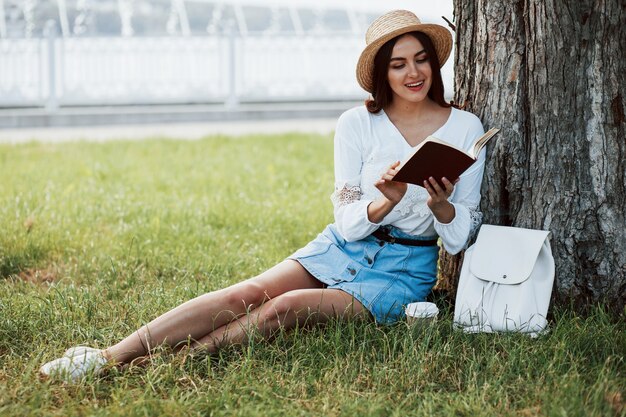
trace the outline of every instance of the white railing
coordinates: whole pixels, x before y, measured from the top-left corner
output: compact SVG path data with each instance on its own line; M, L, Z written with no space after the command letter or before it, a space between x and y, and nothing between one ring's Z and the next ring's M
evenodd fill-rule
M24 106L45 104L49 95L49 66L46 58L50 55L47 42L41 40L27 39L17 39L15 40L0 40L0 105L13 105Z
M184 103L225 103L231 105L254 101L349 100L365 98L365 93L356 83L354 70L363 42L362 38L343 34L298 37L287 35L278 36L170 37L82 38L0 39L0 107L32 106L45 107L52 111L60 106L89 105Z

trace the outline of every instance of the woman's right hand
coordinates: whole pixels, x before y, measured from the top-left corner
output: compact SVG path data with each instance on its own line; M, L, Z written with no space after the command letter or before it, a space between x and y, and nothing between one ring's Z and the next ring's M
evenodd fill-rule
M388 200L395 205L399 203L406 193L407 189L407 183L392 181L398 170L401 161L397 161L391 165L388 169L374 185L384 196Z

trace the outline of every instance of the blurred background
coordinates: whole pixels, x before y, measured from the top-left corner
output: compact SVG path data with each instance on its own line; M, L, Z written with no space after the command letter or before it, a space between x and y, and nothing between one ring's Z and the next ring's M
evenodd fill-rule
M313 117L334 117L346 109L362 102L368 95L358 85L354 76L356 62L364 44L364 33L370 23L382 13L397 8L411 9L424 21L447 25L441 16L452 20L452 0L439 1L263 0L0 0L0 128L110 124ZM452 98L452 59L443 69L447 97Z

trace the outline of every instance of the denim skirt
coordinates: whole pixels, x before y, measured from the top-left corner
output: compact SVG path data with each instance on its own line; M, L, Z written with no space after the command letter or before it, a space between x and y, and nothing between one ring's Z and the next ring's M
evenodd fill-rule
M390 324L405 318L404 307L409 303L424 300L436 282L438 246L412 246L385 242L377 239L371 235L359 241L347 242L338 232L335 224L331 224L311 242L288 257L299 262L307 271L329 288L342 290L357 299L372 315L378 323ZM430 240L436 237L418 237L406 234L392 227L390 233L393 237Z

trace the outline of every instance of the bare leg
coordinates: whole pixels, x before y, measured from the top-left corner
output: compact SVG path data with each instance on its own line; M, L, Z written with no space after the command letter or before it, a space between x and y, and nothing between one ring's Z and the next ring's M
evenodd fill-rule
M104 355L107 360L117 363L128 363L135 358L145 355L153 348L164 343L173 346L188 339L197 340L218 329L266 302L287 292L299 289L322 288L323 284L310 275L297 261L286 260L258 276L221 290L205 294L186 302L158 317L121 341L105 350Z
M243 317L226 324L200 339L192 346L196 348L204 348L210 352L214 352L221 347L234 344L245 344L252 332L266 338L271 336L278 328L288 329L301 325L326 322L332 318L350 319L357 318L368 318L369 314L359 301L341 290L327 289L302 289L287 292L267 302Z

